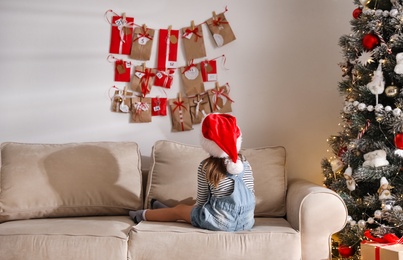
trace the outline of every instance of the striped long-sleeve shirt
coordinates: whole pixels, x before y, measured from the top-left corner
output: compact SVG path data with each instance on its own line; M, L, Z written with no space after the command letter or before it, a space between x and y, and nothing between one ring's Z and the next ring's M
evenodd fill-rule
M219 183L217 187L208 182L206 178L206 172L202 169L203 161L198 168L197 193L196 206L202 206L206 203L208 199L209 191L210 189L212 195L218 197L227 196L233 193L234 185L234 181L227 177L223 178ZM244 161L244 173L243 180L247 187L254 193L254 181L252 171L250 164L246 161Z

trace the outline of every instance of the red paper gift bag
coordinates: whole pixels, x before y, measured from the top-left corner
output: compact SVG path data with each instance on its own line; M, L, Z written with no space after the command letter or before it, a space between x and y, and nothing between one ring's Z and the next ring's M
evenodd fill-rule
M216 60L205 60L207 61L202 61L200 64L201 73L202 73L203 82L216 81L217 81L217 67Z
M109 52L116 54L122 54L129 55L131 51L133 32L134 18L130 17L120 16L116 15L112 17L112 24L110 44L110 48Z
M131 72L131 61L117 60L115 62L115 81L122 82L130 82Z
M151 98L152 116L166 116L167 114L167 98L154 97L156 98Z
M168 68L176 68L177 66L178 41L179 34L179 30L165 29L159 29L158 54L158 70L165 70Z

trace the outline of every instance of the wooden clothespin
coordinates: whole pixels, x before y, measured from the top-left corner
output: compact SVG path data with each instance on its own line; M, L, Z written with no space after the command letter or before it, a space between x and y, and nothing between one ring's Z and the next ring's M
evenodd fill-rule
M125 86L123 92L123 97L126 97L127 91L127 86Z
M220 87L218 82L216 82L215 85L216 89L219 90L219 86Z
M213 18L215 21L216 17L217 16L215 11L212 12Z
M182 102L182 99L180 91L178 94L178 101L181 102Z
M147 28L146 24L143 24L142 26L144 33L147 29Z
M123 11L122 16L123 20L126 20L126 13L124 12Z
M195 28L195 24L193 19L191 22L191 30L193 31Z
M142 70L145 71L146 67L146 63L142 63Z
M169 25L168 28L168 35L170 35L172 29L172 25Z

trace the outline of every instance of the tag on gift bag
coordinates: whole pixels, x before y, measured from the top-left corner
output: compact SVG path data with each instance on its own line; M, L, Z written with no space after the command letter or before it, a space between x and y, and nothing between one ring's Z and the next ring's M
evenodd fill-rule
M133 97L132 99L131 97L132 107L132 118L133 122L138 123L143 123L150 122L152 121L151 104L151 98L137 97Z
M114 80L120 82L130 82L131 72L131 63L130 61L120 60L116 60L115 63L115 75Z
M200 64L194 64L193 61L190 65L182 67L180 69L181 78L184 85L186 96L190 96L198 94L205 92L204 84L202 78L200 67Z
M154 82L154 86L157 86L165 88L171 88L173 82L173 78L175 71L174 69L168 69L164 71L162 70L157 70L155 74Z
M206 82L217 81L218 77L217 76L217 64L216 60L205 60L200 63L200 67L202 76L203 82Z
M179 98L177 99L169 99L169 104L171 113L172 123L172 130L173 132L177 132L188 131L193 129L192 126L191 118L189 110L189 104L187 98Z
M167 98L153 97L155 98L151 98L152 116L166 116L167 114Z
M192 20L191 27L188 27L182 28L182 40L184 48L186 60L191 60L204 57L206 56L206 52L205 47L203 34L202 27L201 25L195 26L193 21Z
M146 25L141 26L143 27L138 27L134 28L134 35L132 43L130 58L137 60L147 61L150 60L155 30L153 29L147 28Z
M141 93L144 97L149 93L150 93L153 83L155 75L155 69L150 68L146 68L143 64L143 66L135 66L134 74L132 78L131 85L131 89L134 91Z
M224 14L224 12L217 15L213 11L213 17L207 20L206 22L209 29L218 47L224 46L225 45L235 40L236 38L229 23L226 18Z
M179 35L179 30L174 30L170 28L168 29L159 29L158 52L158 62L157 62L159 70L165 70L168 68L177 68L177 59Z
M133 35L134 17L127 17L124 13L121 17L109 9L105 15L107 16L108 13L113 13L112 19L110 23L111 23L111 33L110 46L109 53L118 54L122 54L129 55L131 51L132 41Z
M193 124L197 124L201 123L203 118L208 114L212 112L210 105L208 94L207 92L204 93L195 95L195 96L188 97L192 122Z
M232 112L232 103L234 102L229 96L229 86L230 85L226 84L223 86L219 87L219 83L216 83L216 88L208 90L208 93L211 106L213 112L227 113Z

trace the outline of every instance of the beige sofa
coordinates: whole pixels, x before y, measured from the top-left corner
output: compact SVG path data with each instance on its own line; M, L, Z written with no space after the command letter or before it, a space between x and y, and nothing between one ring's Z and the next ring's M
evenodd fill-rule
M173 223L141 222L136 226L128 216L128 211L148 207L152 197L172 206L178 203L193 203L195 199L197 180L196 174L198 163L208 155L199 147L168 141L157 141L153 147L150 170L146 173L141 171L141 157L138 145L132 142L112 142L53 144L37 144L5 143L1 144L0 199L0 258L9 260L16 259L75 259L95 260L158 259L266 259L281 260L306 259L317 260L330 258L330 236L345 225L347 214L344 203L336 193L321 186L302 180L287 181L285 167L285 149L281 147L269 147L241 150L249 161L254 172L256 199L256 222L252 231L229 233L198 229L181 222Z

